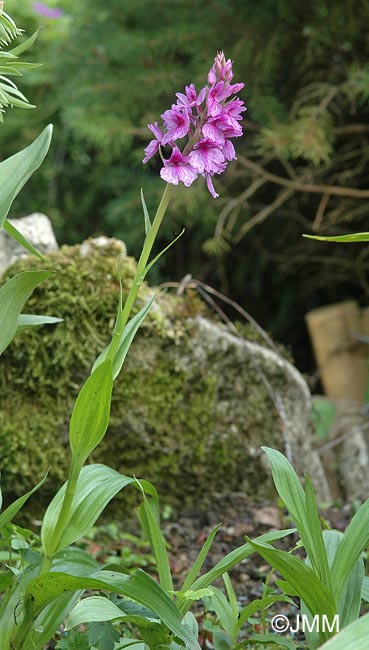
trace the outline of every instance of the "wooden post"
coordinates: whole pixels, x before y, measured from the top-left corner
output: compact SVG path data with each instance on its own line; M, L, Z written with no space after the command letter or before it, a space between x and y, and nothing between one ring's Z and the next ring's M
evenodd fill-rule
M364 398L368 379L368 357L362 344L353 337L352 333L359 333L363 332L362 317L356 301L347 301L317 309L310 312L306 315L306 319L317 363L320 370L323 387L327 396L336 400L347 400L362 403Z

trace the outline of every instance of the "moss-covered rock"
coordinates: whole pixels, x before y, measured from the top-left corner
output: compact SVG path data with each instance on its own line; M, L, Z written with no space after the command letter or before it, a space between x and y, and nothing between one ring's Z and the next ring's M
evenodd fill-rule
M110 425L104 440L93 454L93 462L105 462L123 473L148 479L156 484L163 501L175 507L182 505L205 507L213 494L243 489L254 496L271 494L271 486L260 449L260 443L283 449L281 423L262 379L258 365L268 366L256 343L252 352L244 342L203 318L207 310L194 293L178 297L161 292L131 347L121 374L115 382ZM112 241L109 246L99 247L66 247L48 257L48 264L41 267L55 270L55 274L36 290L27 304L27 313L41 313L62 317L64 322L56 326L22 332L14 340L1 359L0 386L2 401L0 415L0 451L4 473L5 490L18 494L33 485L50 466L50 477L43 491L52 491L65 478L69 454L67 438L69 418L75 398L97 355L107 344L113 327L119 293L117 258L122 251L119 242ZM268 374L274 388L285 395L291 388L286 367L270 361ZM135 270L135 260L124 255L119 264L124 293L129 288ZM40 267L40 263L30 258L19 262L7 271L11 275L25 269ZM306 402L301 386L297 386L293 398L300 406ZM153 290L145 286L141 289L139 307L147 301Z

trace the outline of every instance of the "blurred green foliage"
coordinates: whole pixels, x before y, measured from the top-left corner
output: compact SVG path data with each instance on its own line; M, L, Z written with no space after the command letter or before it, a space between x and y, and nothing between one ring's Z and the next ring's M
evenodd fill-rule
M159 160L142 165L143 149L151 137L146 124L157 119L174 100L174 94L192 81L201 88L216 51L221 49L234 60L235 80L247 82L242 95L249 109L245 120L246 136L236 143L238 159L216 183L221 198L213 201L200 181L189 191L179 191L161 236L165 243L185 225L186 233L160 263L153 280L180 278L189 272L228 293L282 340L300 344L303 313L320 304L355 296L365 303L369 290L365 275L369 269L367 244L331 246L301 239L302 232L331 235L367 229L369 164L368 119L369 78L367 25L369 21L369 4L364 0L320 0L311 4L292 0L212 0L200 3L194 0L104 0L48 0L47 5L63 9L65 15L57 20L40 17L33 8L31 0L8 0L8 10L29 35L42 23L42 33L29 56L44 63L23 81L26 94L39 108L32 112L12 111L2 130L2 153L4 157L28 143L49 120L55 123L54 142L47 162L24 190L11 216L20 216L39 209L51 216L60 242L75 243L94 232L121 237L133 255L139 251L143 235L139 191L142 185L149 209L155 208L163 186L158 177ZM294 350L303 365L305 350Z

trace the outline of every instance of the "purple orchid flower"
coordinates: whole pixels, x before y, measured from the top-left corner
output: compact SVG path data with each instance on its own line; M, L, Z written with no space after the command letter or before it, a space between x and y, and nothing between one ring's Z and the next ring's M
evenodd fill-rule
M64 12L59 8L52 8L41 2L34 2L32 5L33 10L41 16L46 18L57 19L63 16Z
M164 160L164 166L160 172L161 177L169 183L177 185L179 181L183 182L186 187L189 187L199 174L189 163L189 159L187 156L183 156L178 147L174 146L171 156L169 160Z
M234 95L244 87L243 83L232 84L233 74L231 60L227 60L221 51L216 57L208 75L209 86L205 86L198 94L193 83L185 87L185 93L176 93L177 103L162 114L163 126L161 130L157 123L147 125L155 137L145 149L145 163L167 144L171 149L171 156L167 159L163 157L163 167L160 173L161 177L169 183L177 185L181 181L187 188L200 175L205 177L209 192L215 199L218 195L213 186L212 177L225 171L227 162L237 158L231 138L242 136L242 128L240 124L242 114L246 109L242 100ZM188 139L181 152L176 142L184 138Z

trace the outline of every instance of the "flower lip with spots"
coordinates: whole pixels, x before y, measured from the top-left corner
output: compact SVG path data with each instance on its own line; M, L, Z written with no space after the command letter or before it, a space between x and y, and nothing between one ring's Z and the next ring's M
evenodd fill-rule
M163 166L160 173L161 177L169 183L176 185L181 181L188 188L199 175L205 177L208 189L215 199L218 195L213 187L212 177L225 171L227 162L237 158L231 138L240 137L243 133L241 124L242 114L246 109L242 100L235 96L244 87L243 83L231 83L233 78L232 61L225 59L224 52L218 53L208 74L208 84L197 93L194 83L185 87L185 92L176 94L177 102L162 114L163 126L159 127L158 122L148 125L154 136L146 148L143 163L147 162L159 151L163 161ZM165 145L172 149L169 158L165 158L162 149ZM176 142L188 138L181 151Z

